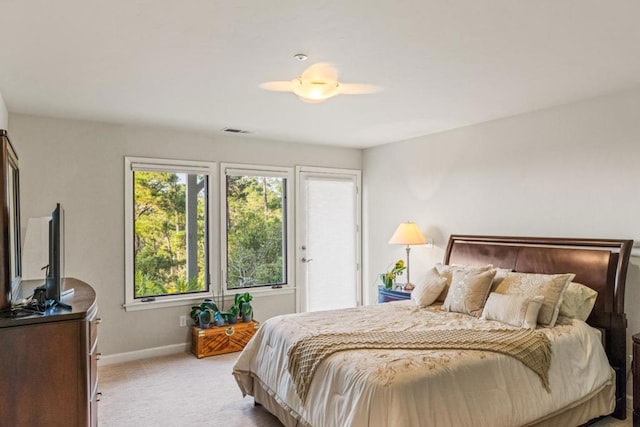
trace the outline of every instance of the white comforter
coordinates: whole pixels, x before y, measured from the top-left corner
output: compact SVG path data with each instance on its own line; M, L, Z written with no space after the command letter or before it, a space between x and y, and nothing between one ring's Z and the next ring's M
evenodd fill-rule
M297 395L287 368L287 351L294 342L309 333L378 330L406 330L414 328L473 328L488 329L506 326L493 321L485 321L466 315L441 311L439 306L416 308L409 300L350 309L280 316L265 321L241 354L234 368L234 375L244 395L252 395L254 378L260 382L268 392L308 424L320 427L368 426L372 427L433 425L442 426L522 426L588 399L612 381L613 372L608 363L597 332L582 321L560 318L557 327L542 330L551 340L552 361L549 373L551 393L545 391L538 376L513 357L489 352L450 350L355 350L336 353L321 363L312 381L307 399L303 404Z

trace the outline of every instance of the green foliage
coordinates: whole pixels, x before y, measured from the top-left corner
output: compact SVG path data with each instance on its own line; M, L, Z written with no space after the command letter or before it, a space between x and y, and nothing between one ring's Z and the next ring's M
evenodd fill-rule
M227 176L227 272L229 288L237 288L262 284L279 284L284 282L284 264L283 260L284 224L283 209L284 179L271 177L239 176Z
M206 180L204 176L198 176L199 186L203 188L198 191L196 208L197 236L188 237L186 229L187 219L187 174L180 173L138 171L134 172L134 245L135 279L135 297L172 294L205 290L206 238L205 234L206 190ZM187 247L190 243L197 247L197 273L188 278L187 265Z
M252 307L250 303L253 298L251 294L247 292L240 294L235 294L234 302L234 306L238 308L240 316L246 316L250 317L253 315L253 311Z
M231 306L227 312L221 312L221 314L226 321L231 324L236 322L239 314L239 308L238 306L234 304L235 305Z
M192 306L192 309L190 313L190 317L194 322L197 326L199 323L199 317L201 312L207 312L209 315L209 322L214 318L214 314L219 311L217 305L213 301L209 299L205 299L200 305L196 306Z
M135 274L135 296L154 295L162 295L169 294L167 290L162 284L155 281L149 275L145 274L140 270L137 270Z

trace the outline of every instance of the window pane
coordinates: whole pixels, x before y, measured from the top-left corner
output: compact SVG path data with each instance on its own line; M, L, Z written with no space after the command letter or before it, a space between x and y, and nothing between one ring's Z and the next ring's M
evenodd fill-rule
M207 291L208 264L207 241L207 175L168 172L134 171L134 268L135 298Z
M285 205L286 179L281 177L227 175L226 181L227 197L227 287L233 289L245 287L281 285L286 283L286 230Z

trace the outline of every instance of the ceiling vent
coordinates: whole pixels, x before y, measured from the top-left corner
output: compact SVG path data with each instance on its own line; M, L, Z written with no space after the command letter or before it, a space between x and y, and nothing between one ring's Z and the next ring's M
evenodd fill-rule
M234 128L228 128L228 127L223 129L224 132L232 133L237 134L251 134L252 132L245 130Z

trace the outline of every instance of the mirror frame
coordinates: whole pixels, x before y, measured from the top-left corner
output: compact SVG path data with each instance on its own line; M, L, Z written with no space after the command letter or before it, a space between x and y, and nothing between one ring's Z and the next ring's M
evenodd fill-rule
M10 308L12 301L12 295L18 295L21 279L21 252L19 170L18 158L10 141L6 130L0 130L0 188L4 188L5 194L0 199L0 310Z

